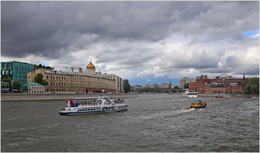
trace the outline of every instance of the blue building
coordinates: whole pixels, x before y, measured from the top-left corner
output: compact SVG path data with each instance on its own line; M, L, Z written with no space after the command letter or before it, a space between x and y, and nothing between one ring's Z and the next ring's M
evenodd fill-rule
M1 62L1 76L10 76L13 81L17 81L21 83L23 85L27 83L27 73L29 72L33 72L35 67L33 64L26 63L22 62L14 61L10 61L12 62Z

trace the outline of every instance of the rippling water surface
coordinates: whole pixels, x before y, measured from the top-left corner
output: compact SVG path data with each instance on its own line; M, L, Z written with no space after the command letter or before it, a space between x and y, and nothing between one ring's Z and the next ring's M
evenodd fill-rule
M89 115L69 116L59 116L58 111L65 106L64 101L32 102L1 102L1 151L21 151L34 152L39 151L58 152L78 152L82 151L87 152L151 152L196 152L200 151L207 152L211 151L218 152L259 152L259 99L243 98L218 99L213 97L208 97L202 98L208 105L206 109L199 109L189 108L190 104L196 100L179 95L157 94L144 94L136 98L132 98L126 99L129 106L129 110L125 112Z

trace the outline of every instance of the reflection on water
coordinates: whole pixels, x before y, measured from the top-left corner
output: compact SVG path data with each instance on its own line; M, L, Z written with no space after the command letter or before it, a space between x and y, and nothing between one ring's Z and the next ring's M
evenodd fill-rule
M74 152L86 151L93 152L125 152L129 151L136 152L148 151L161 152L180 152L178 151L193 152L202 151L207 152L212 151L216 152L219 151L226 152L230 151L241 152L259 152L259 99L239 98L222 99L211 97L206 97L202 99L209 105L204 109L198 109L190 108L190 104L196 101L179 95L155 94L145 94L135 98L126 99L130 109L126 112L122 112L103 114L71 116L59 116L58 111L65 106L64 101L42 102L3 102L1 105L1 140L1 151L26 151L30 152L41 151L55 152L56 151L65 152L69 151Z

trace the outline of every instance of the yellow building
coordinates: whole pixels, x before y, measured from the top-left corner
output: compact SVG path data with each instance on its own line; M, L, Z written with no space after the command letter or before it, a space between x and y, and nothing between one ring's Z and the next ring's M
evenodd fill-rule
M123 83L124 85L124 80L120 77L114 74L108 74L104 73L106 74L99 74L105 77L107 77L115 80L115 86L116 92L120 93L123 92L124 92Z
M45 91L48 92L87 92L85 93L92 92L102 92L100 91L104 90L107 92L114 92L116 91L115 84L115 79L102 76L94 74L86 74L78 72L66 72L49 70L39 69L38 69L33 72L28 72L27 77L27 81L30 82L34 82L34 79L37 73L41 73L43 75L43 79L47 81L48 84L45 87ZM92 69L93 71L93 66Z

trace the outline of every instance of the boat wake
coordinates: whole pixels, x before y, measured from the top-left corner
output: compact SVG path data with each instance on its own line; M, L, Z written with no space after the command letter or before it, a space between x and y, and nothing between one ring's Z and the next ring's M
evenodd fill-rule
M165 118L174 116L185 113L188 113L192 111L195 111L195 108L191 108L187 109L180 110L168 111L164 111L157 113L149 115L142 115L137 118L144 120L158 118Z
M177 110L175 112L176 114L187 113L193 111L195 111L195 108L188 108L190 109Z

